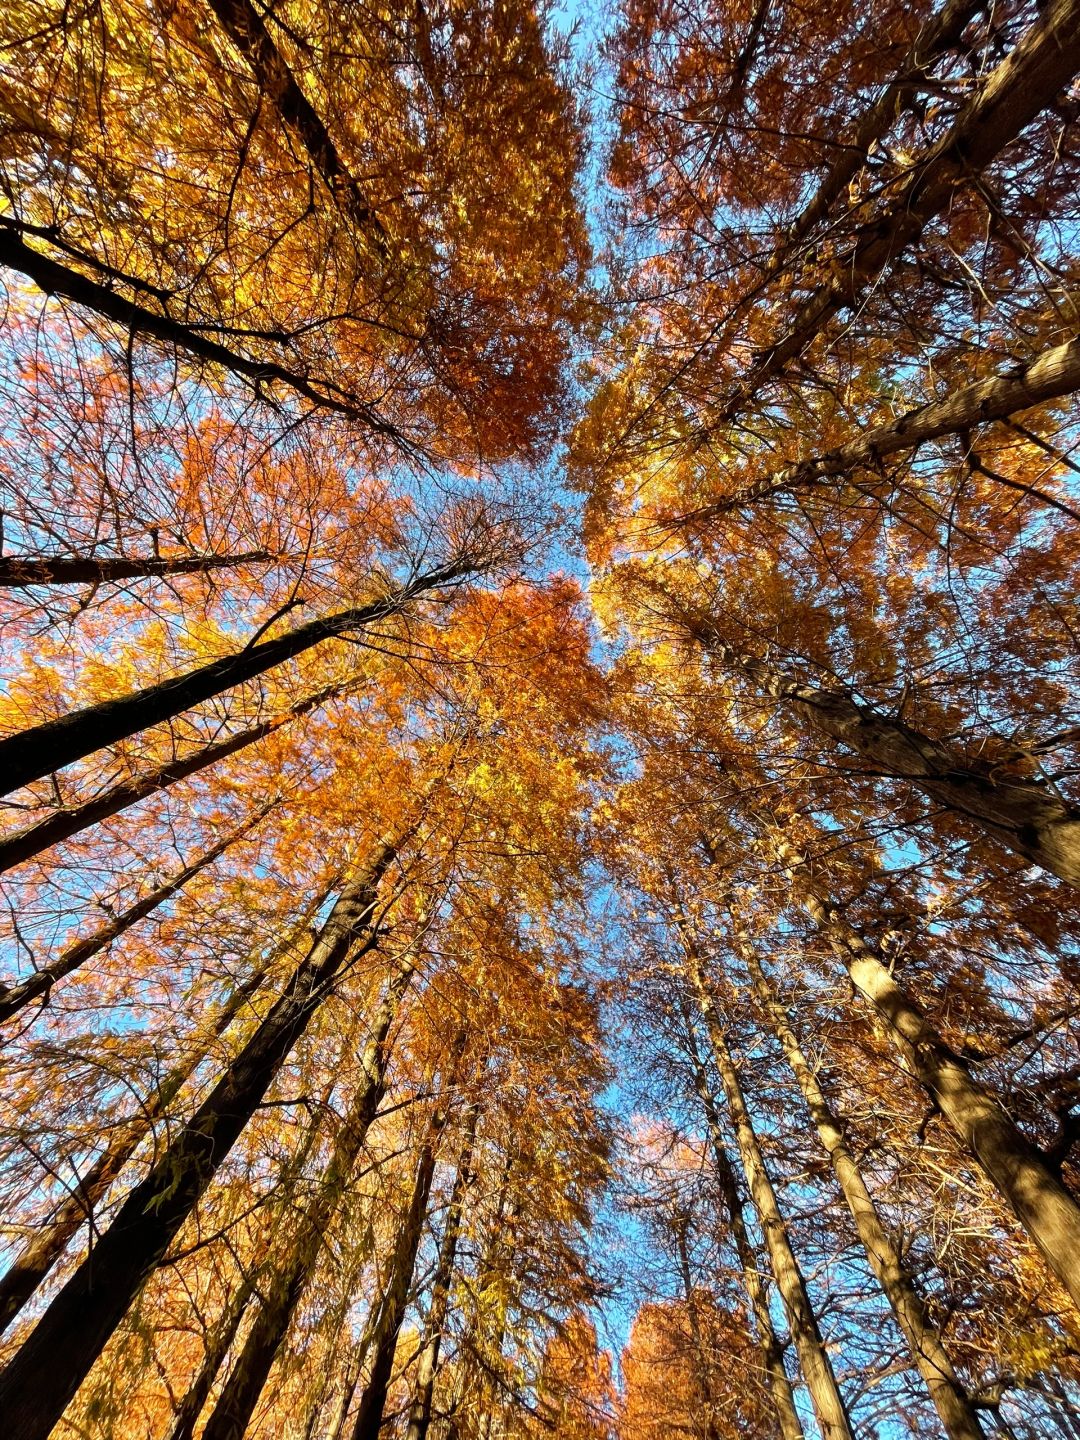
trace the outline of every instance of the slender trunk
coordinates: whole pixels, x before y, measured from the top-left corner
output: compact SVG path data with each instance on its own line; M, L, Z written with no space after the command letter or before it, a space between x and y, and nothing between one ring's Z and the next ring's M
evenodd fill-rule
M812 874L806 856L781 836L776 841L776 854L791 878L797 897L847 969L853 984L883 1018L909 1072L930 1092L950 1127L1011 1207L1079 1309L1080 1305L1080 1206L1038 1149L1028 1142L994 1097L971 1074L962 1060L943 1042L917 1006L896 982L887 964L844 917Z
M101 749L168 720L295 657L323 641L352 633L406 609L420 595L452 584L474 569L470 561L458 561L422 574L375 602L314 620L268 640L248 644L237 651L195 669L120 698L104 701L0 740L0 771L3 775L3 794L15 790Z
M144 799L233 755L346 691L347 686L336 684L324 688L295 703L286 710L222 740L207 745L178 760L173 760L117 785L88 800L56 812L0 839L0 874Z
M270 551L259 550L237 554L180 556L167 558L158 556L130 557L76 557L20 555L0 557L0 587L25 588L35 586L93 585L114 581L208 572L222 568L267 561L274 558Z
M387 254L386 236L380 221L365 199L357 182L348 171L325 125L308 100L260 16L247 0L210 0L210 6L236 47L248 62L258 83L260 94L270 99L284 122L300 140L334 200L359 229L371 237L380 256Z
M448 1111L444 1104L435 1114L418 1163L409 1211L397 1239L387 1287L382 1300L371 1372L360 1402L351 1440L378 1440L391 1379L399 1334L408 1304L415 1266L428 1206L434 1173L438 1140L445 1125Z
M967 176L979 173L1039 115L1072 80L1080 63L1080 0L1050 0L1015 48L986 79L949 129L893 189L887 208L865 227L849 250L833 259L827 276L797 313L788 331L765 349L713 424L730 421L766 383L782 374L837 314L860 303L869 285L878 281L948 203Z
M830 1106L751 945L738 942L738 952L748 966L754 992L768 1014L830 1160L873 1271L890 1304L950 1440L983 1440L985 1433L976 1412L891 1237L886 1232L860 1170L848 1146L843 1126Z
M450 1289L463 1213L464 1198L472 1177L472 1159L480 1107L475 1101L470 1108L464 1140L449 1204L433 1282L431 1307L427 1318L425 1342L420 1356L405 1440L426 1440L431 1419L435 1382L450 1299Z
M988 766L979 768L948 744L932 738L855 700L847 689L813 687L720 639L711 623L683 615L685 625L715 656L776 700L789 706L812 731L853 751L878 774L911 783L942 806L966 817L999 842L1070 884L1080 885L1080 810L1038 782L1018 776L996 776Z
M783 1349L772 1322L765 1285L747 1226L733 1168L726 1148L716 1099L698 1049L697 1038L687 1009L685 1016L688 1044L696 1088L705 1115L719 1188L728 1214L732 1234L755 1324L766 1384L777 1413L782 1440L804 1440L804 1431L795 1404L792 1388L784 1366Z
M0 1280L0 1331L7 1328L36 1292L82 1226L93 1223L93 1213L158 1120L209 1053L213 1046L265 979L266 969L260 969L233 992L218 1014L209 1036L198 1044L143 1103L135 1117L115 1130L111 1141L73 1191L63 1200L45 1227L26 1244Z
M196 876L223 855L232 845L251 831L278 802L274 800L262 806L238 828L204 852L163 884L151 891L104 926L69 946L51 963L41 967L24 980L10 987L0 986L0 1022L10 1019L39 996L44 995L47 1003L54 984L74 971L179 892Z
M106 284L60 262L27 244L21 235L34 232L9 220L0 222L0 265L27 277L47 295L58 295L115 323L127 336L138 335L163 345L167 353L186 352L197 359L222 368L246 382L261 397L267 386L282 386L315 407L348 417L407 453L416 453L403 433L358 396L327 380L322 380L268 359L244 354L212 338L207 332L215 327L213 320L203 325L179 319L126 296L118 285L139 291L136 283L90 255L78 257L105 276ZM262 340L273 343L279 338L267 333ZM161 294L156 297L166 306L169 296Z
M1080 387L1080 337L1048 349L1032 362L959 388L947 397L910 410L888 424L867 430L856 441L773 472L741 491L679 517L678 523L707 521L777 496L813 488L829 477L845 475L853 469L917 447L930 440L965 431L1074 392ZM1016 482L1018 487L1043 503L1072 514L1076 513L1047 494Z
M385 1092L390 1030L414 971L411 966L402 968L390 981L372 1024L372 1030L362 1058L362 1078L339 1133L317 1195L308 1208L292 1246L291 1257L274 1278L269 1297L257 1317L202 1434L202 1440L242 1440L297 1305L319 1257L327 1228L331 1223Z
M369 867L343 889L321 931L283 992L182 1132L128 1197L92 1253L63 1287L0 1378L0 1411L6 1419L8 1440L45 1440L143 1285L163 1259L172 1240L189 1217L346 961L376 943L377 888L397 849L393 844L383 843Z
M696 1387L698 1394L694 1409L700 1408L704 1413L704 1440L718 1440L715 1412L716 1404L712 1376L712 1364L706 1345L701 1325L696 1293L692 1277L687 1239L688 1218L685 1212L675 1217L674 1231L680 1275L682 1281L692 1343L696 1358Z
M771 1264L784 1304L791 1333L824 1440L854 1440L854 1436L798 1262L791 1247L786 1226L743 1095L741 1084L695 948L687 945L687 970L704 1020L730 1112L743 1165L765 1237Z

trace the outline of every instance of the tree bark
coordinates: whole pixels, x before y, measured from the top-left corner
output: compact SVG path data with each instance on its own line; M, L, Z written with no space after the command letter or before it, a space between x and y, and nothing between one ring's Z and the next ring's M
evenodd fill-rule
M352 1434L352 1440L378 1440L393 1370L398 1338L408 1304L414 1271L432 1186L439 1138L447 1121L448 1107L444 1104L435 1112L417 1167L409 1210L398 1236L386 1290L382 1298L371 1372L361 1398Z
M0 874L12 868L140 801L229 757L345 692L346 687L335 683L297 702L281 714L271 717L233 735L200 748L186 756L166 763L117 785L95 797L56 812L0 839Z
M143 1103L135 1117L116 1129L110 1142L73 1191L61 1202L46 1225L27 1242L0 1280L0 1331L6 1329L36 1292L84 1223L93 1224L93 1213L147 1135L208 1054L215 1040L221 1037L266 978L266 969L259 969L236 990L220 1010L209 1036L195 1047Z
M985 1434L975 1409L926 1310L894 1242L886 1232L860 1170L847 1143L843 1126L829 1103L794 1034L786 1012L766 978L751 942L736 942L737 951L749 969L753 991L770 1018L773 1029L806 1102L821 1141L828 1155L871 1267L886 1296L925 1383L949 1440L984 1440Z
M376 1013L361 1062L363 1076L337 1138L317 1195L308 1207L293 1243L290 1259L274 1277L267 1302L262 1306L202 1433L202 1440L242 1440L301 1296L320 1255L325 1234L349 1180L385 1092L390 1030L415 969L404 965L391 980Z
M1017 45L987 78L948 131L894 189L888 209L863 230L853 246L831 263L828 278L804 304L786 333L763 352L712 425L731 421L765 383L779 376L806 348L836 314L859 304L868 286L889 270L899 255L919 237L929 222L946 208L957 187L967 176L985 169L1072 80L1080 63L1080 0L1051 0Z
M171 1242L197 1204L346 961L377 943L377 889L397 850L393 843L382 843L367 868L343 888L325 924L284 991L182 1132L128 1197L90 1255L54 1299L37 1326L0 1377L0 1411L6 1419L8 1440L46 1440L136 1295L165 1256Z
M856 468L917 447L925 442L950 434L960 433L1071 393L1080 388L1080 337L1048 349L1035 360L960 388L943 398L909 410L890 423L872 428L844 446L773 472L737 493L686 514L671 523L706 522L781 495L790 495L817 487L823 480L848 474ZM1043 503L1073 513L1068 507L1037 491L1027 491Z
M71 973L180 891L196 876L223 855L232 845L251 831L278 802L274 800L262 806L240 826L193 860L170 879L147 894L105 925L69 946L52 962L35 971L24 980L9 987L0 984L0 1023L9 1019L39 996L45 995L47 1001L54 984Z
M854 1440L854 1436L798 1262L791 1247L786 1226L744 1098L741 1085L695 946L685 936L687 973L704 1020L714 1059L722 1082L750 1192L759 1216L777 1285L783 1299L791 1333L824 1440Z
M886 963L848 922L811 873L806 856L782 836L775 838L776 854L789 875L800 902L838 955L856 988L882 1016L909 1072L927 1089L956 1135L1009 1205L1045 1257L1048 1264L1080 1310L1080 1206L1055 1173L1039 1150L1028 1142L997 1101L971 1074L964 1063L940 1038L920 1010L896 982Z
M688 1007L684 1012L688 1049L694 1074L695 1088L702 1105L712 1149L717 1180L728 1216L761 1351L765 1381L776 1411L782 1440L804 1440L804 1430L796 1408L792 1388L784 1366L783 1349L772 1322L766 1290L753 1243L749 1234L732 1164L727 1152L717 1102L698 1048L697 1039Z
M327 639L343 636L404 610L417 596L455 583L475 568L470 560L460 560L424 573L377 601L314 620L271 639L247 645L229 655L126 696L92 705L0 740L0 772L5 793L15 790L101 749L171 719L198 704L258 676Z
M273 556L267 549L231 555L199 555L165 558L157 556L133 557L75 557L18 555L0 557L0 587L25 588L37 586L92 585L128 579L162 577L181 574L204 573L223 568L272 560Z
M425 1342L420 1356L405 1440L426 1440L431 1419L435 1382L450 1299L450 1289L463 1213L464 1198L472 1179L472 1160L480 1105L474 1102L470 1107L461 1154L450 1199L433 1282L431 1306L427 1319Z

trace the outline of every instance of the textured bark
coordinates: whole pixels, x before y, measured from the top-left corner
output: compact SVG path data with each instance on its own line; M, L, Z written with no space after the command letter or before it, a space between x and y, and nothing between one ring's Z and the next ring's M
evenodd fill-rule
M908 1070L930 1093L948 1124L1017 1216L1079 1309L1080 1305L1080 1206L1038 1149L1028 1142L995 1098L971 1074L962 1060L943 1042L917 1006L896 982L887 964L844 917L811 872L806 856L781 836L774 841L777 857L787 870L797 896L844 965L854 985L883 1018Z
M221 740L202 747L177 760L173 760L116 785L93 798L63 809L0 839L0 874L120 812L132 805L233 755L345 691L345 685L328 686L296 703L280 714L271 717Z
M777 1413L782 1440L803 1440L804 1432L795 1404L792 1388L784 1366L783 1349L773 1325L765 1286L755 1250L746 1223L742 1201L724 1139L717 1102L700 1054L692 1021L687 1009L685 1016L688 1047L693 1068L695 1085L706 1120L718 1185L727 1211L732 1234L754 1320L766 1384Z
M261 18L247 0L209 0L210 6L230 38L252 69L261 93L270 99L284 122L300 140L334 200L357 227L371 238L379 255L385 257L387 250L385 233L379 220L367 203L356 180L349 173L324 123L308 100Z
M92 1224L94 1211L158 1120L209 1053L215 1041L221 1036L266 978L262 968L236 989L220 1010L208 1038L199 1042L179 1065L175 1067L127 1124L117 1127L107 1147L41 1229L24 1246L0 1280L0 1332L7 1327L29 1301L84 1224Z
M245 1278L231 1298L224 1314L219 1320L208 1339L202 1364L190 1383L175 1413L168 1440L193 1440L195 1427L212 1388L218 1372L232 1345L255 1294L255 1273Z
M756 361L714 424L732 420L746 403L802 353L835 315L860 303L870 285L878 281L900 255L947 206L957 187L970 175L984 170L1072 80L1080 64L1080 0L1051 0L1008 57L988 76L948 130L892 190L887 208L874 223L864 226L856 243L832 262L827 276L801 308L786 334L777 339Z
M378 415L368 404L330 381L320 381L269 359L252 357L211 338L206 332L215 328L213 319L201 325L174 318L163 309L156 310L125 296L116 286L119 282L133 288L131 278L119 275L94 260L89 262L107 277L107 284L59 262L24 241L16 224L0 221L0 264L32 280L46 295L58 295L113 322L127 334L138 335L159 343L169 353L184 351L197 359L221 367L244 380L261 396L267 385L280 385L315 407L346 416L408 453L416 450L396 427ZM284 335L266 334L263 341L279 345L291 338Z
M126 1200L92 1252L57 1295L30 1336L0 1376L0 1411L5 1417L7 1440L45 1440L137 1294L167 1253L168 1247L195 1207L346 961L376 943L377 888L396 851L392 844L382 844L370 865L343 889L321 931L280 996L187 1125Z
M74 557L17 555L0 557L0 587L25 588L35 586L92 585L128 579L162 577L183 574L204 573L223 568L272 560L271 551L260 550L232 555L199 555L165 558L157 556L135 557Z
M426 1323L424 1344L420 1355L405 1440L426 1440L431 1419L434 1390L444 1329L449 1308L450 1290L463 1212L464 1198L472 1178L472 1159L480 1106L474 1102L470 1109L456 1175L450 1198L433 1281L431 1303Z
M35 971L24 980L9 987L0 985L0 1022L10 1019L40 995L48 997L54 984L106 948L127 931L179 892L196 876L219 858L236 842L251 831L278 802L274 801L264 805L241 826L224 837L164 883L157 887L118 915L109 923L70 945L52 962Z
M705 522L778 496L812 489L825 480L845 475L860 466L869 465L942 436L966 432L973 427L1000 419L1080 390L1080 339L1075 338L1049 349L1033 361L957 389L950 395L908 411L892 422L867 430L857 439L841 447L774 472L741 491L680 517L678 523ZM1067 507L1036 491L1028 491L1039 501L1069 511Z
M685 623L711 653L766 694L789 707L812 731L853 751L873 770L884 777L910 782L942 806L966 817L1003 845L1070 884L1080 884L1080 810L1035 781L1017 776L995 775L990 766L978 767L947 743L932 738L855 700L848 690L812 686L722 640L710 624L684 616Z
M984 1432L975 1409L928 1314L896 1245L886 1231L846 1139L843 1125L828 1102L790 1024L787 1014L766 978L751 943L737 943L737 949L750 971L753 990L767 1014L803 1096L849 1209L872 1270L883 1289L950 1440L984 1440Z
M104 701L0 740L0 773L6 794L94 752L168 720L217 695L250 680L328 639L350 634L404 610L416 597L452 584L475 568L467 561L458 561L422 574L375 602L314 620L268 640L248 644L229 655L126 696Z
M417 1166L409 1211L398 1235L386 1290L382 1298L370 1376L361 1397L352 1434L352 1440L378 1440L391 1379L398 1338L407 1307L434 1174L438 1142L447 1119L447 1107L441 1107L434 1116Z
M316 1196L306 1210L286 1263L275 1273L266 1302L262 1306L203 1431L201 1440L242 1440L298 1304L319 1257L323 1242L385 1093L390 1031L414 971L412 966L401 968L389 983L374 1019L361 1062L363 1076L337 1138Z
M786 1226L743 1095L741 1083L695 948L687 945L687 969L706 1027L714 1059L722 1082L748 1184L760 1220L777 1286L783 1299L792 1338L824 1440L854 1440L854 1436L800 1268L789 1241Z

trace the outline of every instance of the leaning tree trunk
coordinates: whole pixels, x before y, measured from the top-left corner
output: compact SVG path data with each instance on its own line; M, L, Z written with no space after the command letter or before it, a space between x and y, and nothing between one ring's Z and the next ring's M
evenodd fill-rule
M845 917L813 875L806 856L781 835L775 841L776 856L791 878L798 899L842 962L856 988L882 1016L909 1072L927 1089L956 1135L1012 1209L1076 1304L1080 1309L1080 1206L1038 1148L1029 1143L992 1094L973 1077L961 1059L942 1041L916 1004L896 982L888 965Z
M239 686L328 639L349 634L402 611L418 596L455 583L476 568L465 558L420 575L375 602L316 619L271 639L246 645L231 654L131 694L92 705L0 740L0 793L9 793L110 745L129 738L147 728L165 722L224 691Z
M385 1093L390 1030L415 969L411 965L402 967L389 983L375 1017L361 1063L363 1076L338 1136L317 1194L307 1210L292 1244L291 1257L273 1278L267 1301L260 1310L203 1431L201 1440L242 1440L302 1294L321 1253L325 1237Z
M717 1101L701 1056L688 1006L684 1013L688 1050L694 1074L695 1088L702 1105L713 1153L716 1178L727 1213L757 1333L766 1385L776 1411L782 1440L804 1440L804 1430L796 1408L792 1387L784 1366L783 1349L772 1321L765 1285L748 1229L734 1171L724 1140Z
M273 560L271 551L258 550L236 554L214 555L192 555L168 558L157 556L131 557L76 557L21 555L0 557L0 587L26 588L34 586L92 585L129 579L163 577L182 574L206 573L219 569Z
M35 971L24 980L9 987L0 985L0 1023L11 1018L39 996L48 998L55 983L70 974L179 892L195 877L219 858L235 843L255 828L278 802L274 800L263 805L239 827L193 860L171 878L150 892L93 933L71 944L52 962Z
M77 1186L54 1212L48 1224L29 1240L0 1279L0 1331L6 1328L32 1298L83 1224L92 1225L94 1212L152 1128L209 1053L215 1040L221 1037L267 976L263 966L234 991L215 1019L209 1037L198 1044L143 1103L131 1121L116 1129L109 1144Z
M883 1289L950 1440L984 1440L985 1433L975 1409L930 1318L892 1238L886 1232L860 1170L847 1143L843 1127L830 1105L794 1034L784 1007L780 1004L749 941L736 940L737 951L748 967L754 992L765 1009L807 1105L852 1216L873 1273Z
M762 1226L776 1283L783 1299L791 1333L824 1440L854 1440L854 1436L798 1262L791 1247L786 1226L745 1101L741 1085L695 946L684 937L688 976L698 1000L731 1115L743 1167Z
M385 1410L399 1334L406 1312L433 1180L439 1138L447 1120L448 1108L445 1103L435 1113L418 1162L408 1214L398 1236L386 1290L382 1299L371 1371L360 1401L351 1440L378 1440Z
M426 1440L431 1420L434 1391L442 1340L449 1308L450 1291L464 1206L464 1198L472 1179L472 1161L480 1105L475 1101L470 1107L464 1139L449 1203L433 1281L431 1306L427 1319L425 1340L420 1356L405 1440Z
M7 1440L46 1440L137 1294L162 1261L174 1237L191 1214L346 961L377 943L377 887L396 854L396 845L384 842L367 868L343 889L325 924L283 992L183 1130L129 1196L88 1257L53 1300L36 1327L0 1377L0 1412L5 1418Z
M323 688L296 702L283 712L199 749L184 757L169 761L119 784L83 802L58 810L46 818L0 838L0 873L14 867L92 826L114 816L130 806L235 754L348 690L348 685L335 684Z
M786 332L767 345L712 424L730 422L766 383L780 376L837 314L860 303L871 285L878 282L908 246L917 240L929 222L945 210L964 178L982 171L1070 84L1080 66L1080 0L1051 0L1014 49L983 82L952 125L893 189L884 209L861 228L853 245L833 259L823 280L802 305Z

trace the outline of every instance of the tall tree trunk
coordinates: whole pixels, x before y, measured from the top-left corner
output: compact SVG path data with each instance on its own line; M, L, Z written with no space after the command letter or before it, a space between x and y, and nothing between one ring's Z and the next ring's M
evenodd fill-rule
M390 1031L415 968L408 964L392 977L374 1018L361 1063L363 1076L340 1130L319 1189L302 1220L298 1234L293 1239L291 1256L274 1278L267 1301L261 1309L203 1431L201 1440L243 1440L249 1421L265 1385L276 1356L288 1330L297 1305L319 1257L327 1228L331 1223L385 1093Z
M196 876L219 858L235 843L253 830L277 803L276 799L263 805L241 825L185 866L170 879L151 891L99 929L70 945L52 962L35 971L24 980L10 987L0 986L0 1022L8 1020L41 995L49 996L54 984L74 971L179 892Z
M46 818L0 838L0 874L142 800L231 756L348 690L348 685L335 684L323 688L296 702L286 710L223 739L202 747L179 759L170 761L120 783L92 798L53 813Z
M208 572L223 568L273 560L273 553L264 549L236 554L208 555L121 557L77 557L22 555L0 557L0 587L28 588L34 586L92 585L114 581Z
M747 940L736 940L736 949L750 971L753 990L767 1014L805 1100L850 1211L870 1265L887 1298L950 1440L984 1440L984 1431L977 1414L891 1237L887 1234L859 1168L847 1143L842 1123L837 1118L803 1052L786 1013L765 976L752 944Z
M378 1440L393 1370L398 1338L407 1307L433 1180L439 1138L447 1120L448 1106L443 1103L435 1113L418 1162L408 1214L398 1236L386 1290L382 1299L371 1372L360 1401L351 1440Z
M688 1216L686 1212L674 1216L673 1226L680 1276L682 1281L692 1343L696 1356L696 1384L698 1393L693 1406L704 1413L704 1440L719 1440L715 1416L716 1406L711 1361L702 1329L696 1292L693 1282L687 1238Z
M417 453L405 435L358 395L329 380L323 380L273 360L241 353L207 334L219 325L215 318L178 319L166 312L169 295L153 292L96 257L80 252L78 258L104 278L105 284L25 243L24 235L40 238L33 228L6 217L0 221L0 264L30 279L44 294L60 296L114 323L127 336L137 335L156 342L168 353L184 352L198 360L224 369L245 382L261 398L269 386L282 386L317 409L324 409L356 421L406 454ZM157 310L123 292L125 288L145 298L157 298L163 307ZM263 342L273 342L273 336L262 336ZM55 243L64 250L62 239Z
M431 1306L427 1319L424 1345L420 1355L405 1440L426 1440L431 1419L434 1390L443 1335L449 1307L450 1291L463 1212L464 1198L472 1179L472 1160L479 1114L479 1103L475 1102L470 1106L461 1153L450 1199L433 1282Z
M396 853L396 845L383 842L369 866L343 889L325 924L284 991L184 1129L125 1201L107 1232L49 1306L37 1326L0 1377L0 1411L6 1419L8 1440L45 1440L137 1294L159 1264L264 1095L347 959L375 946L378 885Z
M679 517L676 523L705 522L772 498L814 488L827 478L843 476L856 468L917 447L930 440L962 432L1074 392L1080 387L1080 337L1045 350L1036 360L960 388L944 398L912 409L888 424L869 429L850 443L771 473L742 490ZM1047 494L1016 481L1016 488L1045 504L1075 516L1075 511Z
M766 1290L753 1243L746 1224L743 1205L724 1139L717 1102L701 1057L689 1008L684 1010L688 1049L694 1074L695 1087L703 1108L713 1154L717 1182L726 1208L761 1351L765 1381L776 1411L783 1440L804 1440L804 1430L796 1408L792 1388L784 1366L783 1349L772 1322Z
M349 634L402 611L418 596L454 584L476 567L465 558L420 575L379 600L329 616L321 617L266 641L251 643L224 657L128 695L98 703L0 740L0 773L6 794L103 748L169 720L212 697L252 679L328 639Z
M953 1131L1012 1209L1076 1304L1080 1309L1080 1206L1038 1149L1028 1142L997 1101L971 1074L965 1064L940 1038L920 1010L896 982L887 964L848 921L813 875L806 855L779 832L773 831L774 852L792 880L797 897L842 962L856 988L882 1016L909 1072L929 1091Z
M739 1078L695 945L684 933L687 971L705 1023L714 1059L720 1075L750 1191L761 1222L775 1278L784 1303L793 1342L825 1440L855 1440L849 1418L827 1354L801 1271L789 1241L786 1226L746 1104Z
M852 247L834 258L823 282L803 304L786 333L767 346L712 424L717 426L733 419L767 382L781 375L838 313L859 304L868 286L878 281L948 203L965 177L982 171L1070 84L1080 64L1080 0L1050 0L1014 49L983 82L949 129L892 190L887 208L864 227Z
M200 1041L142 1104L133 1119L116 1129L108 1145L76 1187L60 1204L45 1227L29 1240L0 1279L0 1331L4 1330L27 1304L84 1223L92 1225L95 1210L153 1127L211 1050L215 1040L220 1038L266 978L266 968L260 968L242 985L237 988L221 1008L208 1037Z
M714 655L735 672L744 676L759 690L791 708L812 731L857 753L876 773L913 784L940 805L967 818L1000 843L1071 884L1080 885L1080 810L1039 783L1019 776L996 776L989 766L978 767L947 743L936 740L859 702L846 689L814 687L722 640L712 623L682 612L681 622Z

